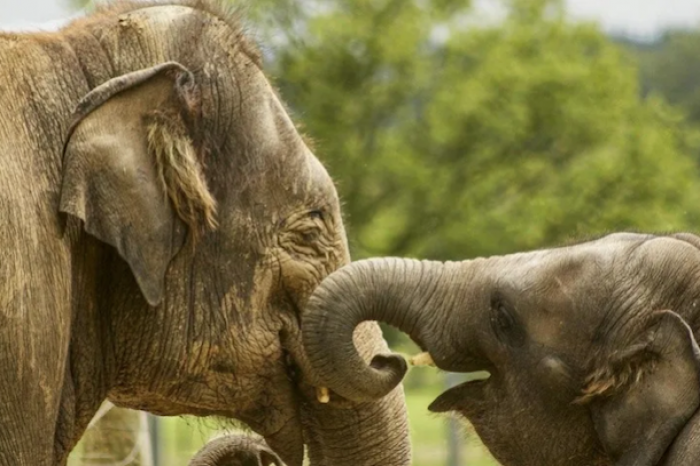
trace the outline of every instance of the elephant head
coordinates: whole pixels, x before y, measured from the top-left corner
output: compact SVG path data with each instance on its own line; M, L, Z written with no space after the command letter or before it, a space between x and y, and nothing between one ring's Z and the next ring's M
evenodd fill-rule
M686 234L666 236L615 234L593 241L560 248L457 262L436 262L389 258L358 261L330 275L311 297L303 322L304 341L311 366L329 388L350 400L374 400L389 392L403 377L407 366L401 355L379 354L368 365L357 355L350 338L357 323L375 319L402 329L427 353L419 359L431 361L440 369L456 372L488 371L489 377L460 384L439 396L428 408L435 412L453 411L467 418L495 457L506 466L673 465L695 464L700 456L697 434L700 429L700 351L696 342L700 309L700 238Z
M102 401L107 398L116 405L166 415L215 416L240 420L259 433L289 466L301 466L306 444L313 464L407 464L410 458L405 408L400 387L389 399L369 403L317 397L301 343L300 318L309 296L324 277L350 260L335 184L298 131L263 71L260 54L244 35L237 14L206 0L157 2L115 2L77 20L56 33L0 35L0 60L13 70L0 89L0 148L5 155L2 181L0 204L7 218L24 220L4 223L0 232L3 315L13 316L0 332L7 377L0 384L0 393L22 413L24 404L33 410L25 424L0 432L0 442L11 463L37 464L54 455L61 465ZM377 326L371 325L358 334L358 344L367 355L386 348ZM36 445L29 434L44 422L57 426ZM9 410L0 410L0 423L19 422Z

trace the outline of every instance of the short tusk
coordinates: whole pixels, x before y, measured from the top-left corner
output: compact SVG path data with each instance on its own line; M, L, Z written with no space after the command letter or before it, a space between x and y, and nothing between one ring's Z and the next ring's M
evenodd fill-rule
M317 398L320 403L325 404L329 403L330 399L330 393L328 388L326 387L317 387L316 390L316 394Z
M416 366L435 366L433 359L429 352L424 352L412 357L409 361L411 365Z

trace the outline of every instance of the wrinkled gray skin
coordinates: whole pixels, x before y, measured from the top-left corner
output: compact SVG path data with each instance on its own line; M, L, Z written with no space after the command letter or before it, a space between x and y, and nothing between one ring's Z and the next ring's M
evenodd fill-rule
M243 435L227 435L211 441L195 454L189 463L189 466L284 466L280 458L265 444L264 440Z
M351 400L373 400L385 395L400 381L407 367L400 355L378 355L369 366L356 356L349 337L357 323L367 320L383 321L404 330L424 350L429 352L438 368L454 372L489 371L489 379L469 382L448 390L429 406L433 412L455 411L469 420L493 455L505 466L683 465L700 464L700 351L696 342L700 328L700 238L687 234L667 236L615 234L593 241L556 249L448 263L387 258L356 262L330 275L312 296L303 320L304 340L310 363L322 383Z
M3 220L0 230L0 465L62 465L104 398L120 406L166 415L221 416L242 421L263 437L289 466L300 466L305 443L313 465L410 464L410 452L402 390L384 401L356 403L333 397L328 405L317 402L301 346L298 314L313 289L330 272L349 261L338 199L331 179L299 135L261 69L258 53L243 37L234 15L208 2L182 0L179 4L118 3L101 9L55 33L0 34L0 210ZM375 324L357 333L357 343L366 358L386 347Z

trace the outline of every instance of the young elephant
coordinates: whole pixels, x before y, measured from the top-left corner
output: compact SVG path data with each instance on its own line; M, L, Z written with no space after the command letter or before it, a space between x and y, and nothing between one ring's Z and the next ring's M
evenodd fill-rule
M398 384L406 370L406 362L398 355L376 355L369 366L357 355L350 338L357 323L368 320L383 321L406 331L441 369L458 372L485 370L491 374L487 380L471 381L448 390L429 406L433 412L455 411L469 420L493 455L505 466L680 465L700 464L700 352L696 340L700 325L700 238L686 233L668 236L614 234L597 240L568 247L459 262L444 263L387 258L356 262L330 275L311 297L302 325L306 353L321 382L345 398L360 401L380 398Z

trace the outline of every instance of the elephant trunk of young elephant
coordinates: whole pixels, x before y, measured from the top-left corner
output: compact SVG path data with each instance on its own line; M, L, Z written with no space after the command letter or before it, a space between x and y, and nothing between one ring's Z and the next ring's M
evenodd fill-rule
M466 263L447 263L389 258L359 261L343 268L331 275L316 289L309 302L303 317L303 335L306 352L311 366L320 379L339 395L355 401L375 400L386 395L399 384L407 370L407 365L403 357L393 354L376 355L369 364L359 356L353 341L353 330L362 321L375 320L392 325L406 333L423 349L430 348L437 365L442 367L440 358L455 352L448 337L435 330L433 322L437 320L444 326L447 316L435 317L459 295L455 289L464 278L463 272L458 272ZM344 361L341 366L336 361Z

